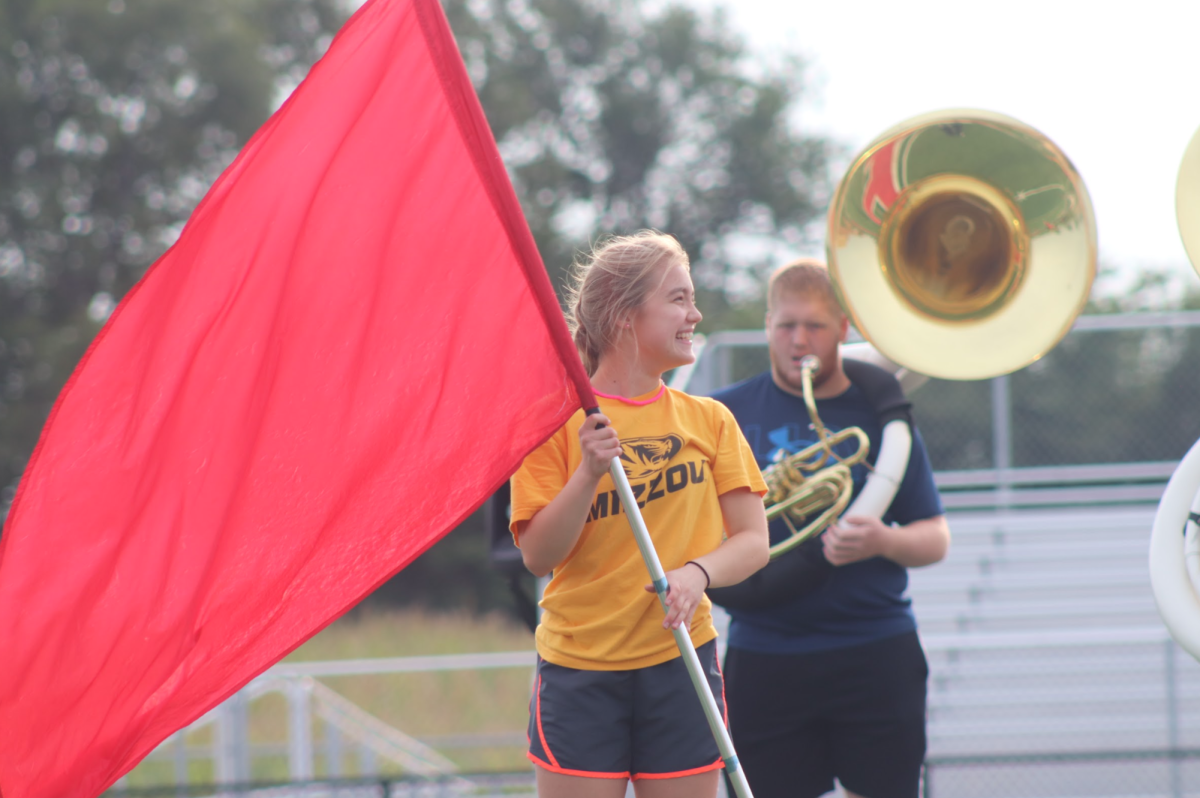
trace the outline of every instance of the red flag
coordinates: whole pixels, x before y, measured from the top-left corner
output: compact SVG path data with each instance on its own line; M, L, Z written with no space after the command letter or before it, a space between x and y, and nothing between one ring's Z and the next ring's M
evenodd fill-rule
M254 137L196 210L179 240L117 308L58 400L19 489L0 543L0 793L5 798L96 796L174 731L201 716L361 599L466 517L580 405L595 401L437 0L371 0L349 21L306 81Z

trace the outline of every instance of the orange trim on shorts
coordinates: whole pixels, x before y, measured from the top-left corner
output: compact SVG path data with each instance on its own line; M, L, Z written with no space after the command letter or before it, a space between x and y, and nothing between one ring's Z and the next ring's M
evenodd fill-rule
M631 776L632 780L648 779L647 780L678 778L701 774L725 767L723 759L719 757L714 763L701 767L683 771L666 773L638 774ZM722 668L719 657L714 654L716 666L721 679L723 713L725 725L727 729L729 725L728 712L728 704L725 698L725 687Z
M631 775L627 772L618 773L600 772L594 772L568 769L557 766L551 765L541 760L531 752L526 752L527 758L536 765L548 771L559 774L579 777L603 779L629 779Z
M551 768L557 772L560 767L548 744L543 730L540 709L540 691L542 678L539 673L536 689L536 722L540 741L544 750L550 758L552 764Z
M714 770L724 768L724 761L719 757L715 762L708 765L683 771L664 773L635 774L631 777L634 781L643 779L650 780L667 779L680 778L710 772Z

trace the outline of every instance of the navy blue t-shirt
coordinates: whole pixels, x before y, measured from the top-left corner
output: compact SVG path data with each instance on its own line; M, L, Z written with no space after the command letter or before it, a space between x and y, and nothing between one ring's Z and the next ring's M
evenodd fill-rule
M763 653L797 654L834 649L873 641L915 630L916 625L907 594L907 569L885 558L877 557L833 569L830 579L817 591L768 608L756 610L730 610L731 621L728 644L733 647ZM762 469L770 465L780 448L791 454L816 442L803 399L778 388L769 371L719 391L712 396L732 410ZM913 443L907 470L891 506L883 518L885 523L903 524L943 514L943 508L933 480L932 471L922 439L914 429ZM838 397L817 400L817 413L831 433L853 425L862 429L872 442L868 462L875 463L882 429L866 396L859 388L853 385ZM861 490L868 472L861 463L852 469L855 496ZM771 524L771 543L777 543L789 534L782 519ZM851 439L835 449L841 456L851 455L858 445Z

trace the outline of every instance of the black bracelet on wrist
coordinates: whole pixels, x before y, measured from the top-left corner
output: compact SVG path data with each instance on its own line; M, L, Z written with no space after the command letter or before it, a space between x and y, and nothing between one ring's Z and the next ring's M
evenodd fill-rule
M685 565L688 564L694 565L700 569L705 576L706 580L706 584L705 591L711 586L711 578L709 574L705 568L699 563L693 560L685 562Z

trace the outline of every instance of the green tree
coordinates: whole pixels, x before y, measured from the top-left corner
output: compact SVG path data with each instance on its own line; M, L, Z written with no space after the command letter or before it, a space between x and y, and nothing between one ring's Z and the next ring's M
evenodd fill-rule
M803 135L794 128L795 114L804 95L803 64L792 55L772 64L752 56L722 10L705 13L676 4L651 14L631 0L447 0L444 4L465 60L552 278L557 282L579 248L598 235L653 227L675 234L692 256L694 273L713 300L737 292L738 278L759 278L783 247L797 247L831 193L826 164L835 147L825 139Z
M5 0L0 5L0 491L0 512L7 504L52 403L81 354L114 305L176 237L196 202L272 109L278 90L309 66L329 40L319 33L341 15L333 0L265 0L261 2L161 0Z

